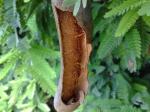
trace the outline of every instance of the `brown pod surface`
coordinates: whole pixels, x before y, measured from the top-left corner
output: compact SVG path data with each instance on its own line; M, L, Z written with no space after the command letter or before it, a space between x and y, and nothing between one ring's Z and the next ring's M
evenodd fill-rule
M87 66L90 53L92 48L90 43L90 39L92 30L91 19L91 14L90 5L89 3L85 9L81 6L77 16L75 18L73 15L72 11L73 7L68 7L66 8L62 7L63 0L54 0L53 2L52 0L53 9L55 17L58 32L59 36L59 40L61 53L62 58L61 59L61 71L58 88L54 99L54 105L57 111L60 112L71 112L80 105L80 104L84 99L85 96L87 92L88 87L87 72L88 74Z

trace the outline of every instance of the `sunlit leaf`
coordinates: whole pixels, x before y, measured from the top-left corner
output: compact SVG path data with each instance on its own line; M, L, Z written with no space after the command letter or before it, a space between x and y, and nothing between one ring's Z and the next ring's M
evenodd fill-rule
M81 2L81 0L77 0L74 7L73 14L75 16L76 16L79 10Z
M50 112L50 108L45 104L44 103L40 103L39 105L38 103L38 107L41 111L46 112Z

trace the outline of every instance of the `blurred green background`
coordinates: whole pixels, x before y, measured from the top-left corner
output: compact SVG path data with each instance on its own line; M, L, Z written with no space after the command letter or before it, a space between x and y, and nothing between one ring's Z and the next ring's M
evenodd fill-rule
M90 58L89 67L89 82L90 84L89 91L84 103L75 112L150 112L150 0L93 0L91 4L92 10L93 26L93 33L92 42L93 50ZM60 59L59 44L50 0L0 0L0 112L55 112L52 106L52 102L56 89L60 71ZM65 0L66 5L71 3L73 6L82 5L81 0ZM73 9L77 13L78 9Z

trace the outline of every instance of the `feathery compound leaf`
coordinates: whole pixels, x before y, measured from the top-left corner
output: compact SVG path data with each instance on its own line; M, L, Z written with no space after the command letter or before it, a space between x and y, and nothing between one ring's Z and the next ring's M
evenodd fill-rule
M139 9L138 13L139 15L143 15L150 16L150 2L146 2L148 3L143 4L141 8Z
M40 4L36 11L36 21L38 29L45 34L47 34L49 36L51 32L50 31L50 20L51 22L50 14L51 16L50 12L49 5L43 3L41 4Z
M147 55L149 55L149 51L150 41L150 35L147 30L149 29L149 27L145 27L145 25L140 25L140 31L141 39L142 45L141 43L142 47L142 55L143 57ZM149 16L143 16L143 18L145 22L145 24L146 22L148 26L149 25L150 27L150 16L148 19L147 17Z
M130 50L134 53L135 57L140 58L141 56L141 40L140 35L137 29L133 29L126 35L124 45L124 46L126 50ZM126 45L125 44L128 44L128 46ZM124 52L123 50L122 52Z
M49 106L43 103L39 103L38 106L39 109L43 112L50 112L50 108L48 107Z
M56 88L54 82L52 81L56 76L55 72L54 71L49 65L43 57L41 57L37 54L33 52L32 51L31 49L29 56L30 54L31 60L31 67L30 65L29 69L33 77L35 78L42 88L42 89L50 94L54 94Z
M129 101L129 93L128 92L130 88L130 86L126 79L124 78L122 74L117 74L116 77L116 94L118 98L119 99L123 101L124 103L128 103ZM124 94L125 93L127 94Z
M108 9L112 9L119 6L121 4L123 4L121 3L125 0L112 0L109 6L108 5Z
M117 54L121 59L121 65L124 69L128 68L129 71L132 72L136 71L136 58L140 58L141 56L141 40L139 32L135 29L132 29L130 32L129 31L125 37L125 39L121 45L119 46L117 52L119 53Z
M3 10L3 2L4 1L0 0L0 15L1 13L0 20L0 25L2 23L4 14L3 12L2 14Z
M0 79L1 81L4 77L5 79L5 77L8 73L12 67L14 63L7 63L4 67L0 72Z
M25 99L27 97L32 100L34 97L35 92L36 88L36 81L35 80L31 80L27 87L26 86L26 91L24 92L23 99Z
M121 107L121 111L119 112L143 112L138 109L130 105L126 105Z
M23 82L24 84L27 80L28 79L21 78L20 79L14 80L13 79L10 83L9 81L9 84L11 87L12 88L9 101L8 100L8 104L9 108L10 108L15 105L19 97L17 96L20 95L20 91L21 91L23 87Z
M60 53L57 51L52 50L46 47L41 46L37 45L35 45L31 47L33 48L29 49L33 52L31 53L38 54L39 57L40 55L40 57L48 59L48 58L52 59L56 59L60 58Z
M124 36L127 31L134 25L136 21L139 17L138 13L137 15L137 10L132 10L128 12L127 12L122 18L116 31L115 36L115 37L119 37Z
M96 99L98 100L94 102L97 103L101 108L105 110L106 109L108 109L117 108L117 107L122 105L122 102L120 100L116 99L103 99L101 102L100 99Z
M142 18L143 20L146 24L147 25L150 27L150 16L143 16Z
M148 1L146 0L125 0L122 4L117 7L113 8L112 10L106 13L104 17L106 18L114 16L121 15L128 11L129 10L133 9L145 3L146 2Z
M127 38L132 38L130 39L132 40L128 43L132 45L130 46L133 47L133 52L134 52L136 57L139 58L141 58L141 40L140 35L137 29L133 29L131 33L130 37ZM131 37L131 36L132 36L133 37Z
M108 26L108 28L104 35L100 35L103 36L104 36L102 41L99 47L97 53L98 51L98 57L101 59L105 58L108 54L112 52L113 49L119 45L122 39L123 38L116 38L115 39L114 34L117 24L112 24L112 26L111 24L109 28Z
M30 5L28 9L28 14L27 18L29 19L35 10L40 4L41 2L42 4L42 0L32 0L31 2L30 0Z
M149 55L149 51L150 41L150 34L146 33L148 34L144 34L142 38L142 54L144 57L145 54Z
M14 50L9 51L8 53L1 56L0 59L0 64L4 63L5 62L14 58L16 58L17 55L18 57L19 52L18 51L13 49Z

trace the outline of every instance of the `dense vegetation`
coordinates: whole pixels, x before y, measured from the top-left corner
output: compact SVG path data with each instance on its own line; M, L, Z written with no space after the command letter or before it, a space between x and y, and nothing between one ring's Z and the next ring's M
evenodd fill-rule
M93 29L93 36L92 41L93 49L89 65L89 78L90 86L88 95L84 103L76 112L150 112L150 37L150 0L93 0L91 4L92 5ZM55 25L50 0L0 0L0 75L0 112L47 112L51 110L53 111L51 100L55 93L60 69L60 58L59 47ZM78 9L81 4L81 0L73 1L75 0L65 0L65 5L75 5L74 11L74 15L78 14ZM85 2L82 3L85 7Z

